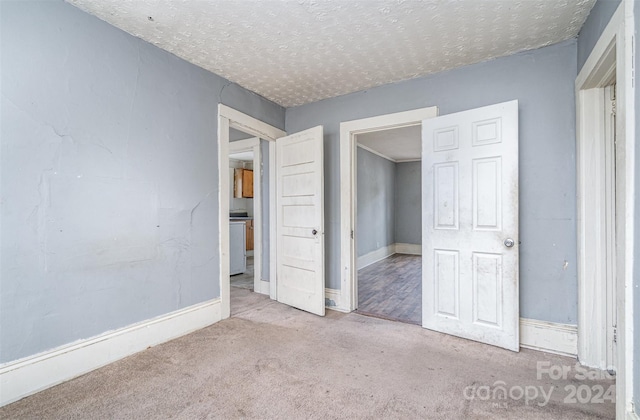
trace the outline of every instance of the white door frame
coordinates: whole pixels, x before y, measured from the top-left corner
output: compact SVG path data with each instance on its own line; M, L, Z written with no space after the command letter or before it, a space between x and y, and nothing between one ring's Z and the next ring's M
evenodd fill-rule
M254 178L253 209L254 265L254 292L269 295L269 285L262 281L261 275L262 273L262 209L262 196L261 185L262 161L260 144L260 140L257 136L252 138L230 142L229 145L229 154L247 151L253 152L253 159L252 161Z
M219 278L221 309L221 318L226 320L230 315L230 294L229 229L229 193L230 183L229 174L229 129L233 128L265 140L269 141L269 192L270 202L269 206L270 214L269 226L270 238L270 260L274 262L276 253L276 223L275 192L276 188L275 161L275 140L286 135L284 131L263 122L225 105L218 104L218 178L219 182L218 207L219 238L218 242L220 267L219 272ZM276 299L276 284L277 280L275 263L270 264L269 284L270 298ZM256 268L261 271L261 267Z
M605 169L605 157L603 116L604 112L604 88L615 78L617 85L616 116L616 218L618 225L615 242L617 287L617 353L616 404L617 418L624 418L632 413L633 379L633 266L635 131L635 112L632 91L632 65L633 1L623 1L605 29L576 79L577 157L577 194L578 316L578 357L582 364L605 369L607 344L606 323L606 267L602 262L606 260L607 245L603 226L612 224L613 215L607 215L604 208L606 191L602 182Z
M340 123L340 215L340 237L341 255L340 259L341 275L341 282L340 301L336 303L335 309L348 312L357 309L357 259L355 234L356 210L356 145L356 135L390 129L421 125L424 119L432 118L438 116L438 107L425 108L349 121Z

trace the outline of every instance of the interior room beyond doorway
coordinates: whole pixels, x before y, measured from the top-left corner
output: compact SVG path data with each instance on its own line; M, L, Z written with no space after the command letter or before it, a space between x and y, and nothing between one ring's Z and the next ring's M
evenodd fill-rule
M422 317L421 198L421 126L417 125L356 135L357 148L356 207L357 292L358 312L367 315L420 325Z
M263 278L260 266L255 263L263 253L259 220L265 220L263 201L260 197L262 175L262 168L268 157L268 153L261 153L261 139L235 129L229 129L230 144L229 149L229 255L230 264L229 279L231 287L247 289L251 291L256 290L256 283L261 284Z

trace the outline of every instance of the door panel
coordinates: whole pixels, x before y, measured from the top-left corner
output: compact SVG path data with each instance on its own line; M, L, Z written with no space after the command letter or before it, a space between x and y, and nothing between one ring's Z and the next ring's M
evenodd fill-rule
M305 131L281 138L276 141L277 215L277 300L283 303L321 316L325 315L324 247L323 188L323 127L316 127Z
M423 327L518 351L519 347L518 233L518 101L504 103L429 119L423 121L423 307ZM513 239L513 247L505 246L505 239Z

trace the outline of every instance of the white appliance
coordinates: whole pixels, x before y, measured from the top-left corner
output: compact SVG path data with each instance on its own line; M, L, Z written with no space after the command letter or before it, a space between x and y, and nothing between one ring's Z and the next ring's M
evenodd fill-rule
M246 225L244 221L230 221L230 228L229 236L230 240L230 275L240 274L246 272Z

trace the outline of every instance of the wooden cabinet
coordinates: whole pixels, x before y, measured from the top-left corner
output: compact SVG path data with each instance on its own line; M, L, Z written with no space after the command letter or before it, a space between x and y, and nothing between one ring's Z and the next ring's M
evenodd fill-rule
M246 249L247 251L254 250L254 224L253 220L248 220L245 222L246 226Z
M253 170L238 168L234 169L234 198L253 198Z

